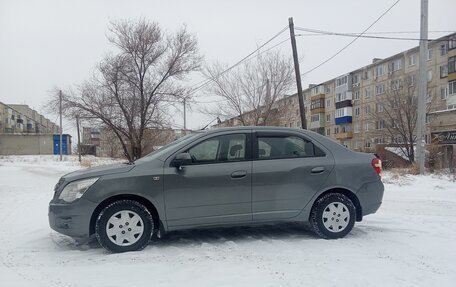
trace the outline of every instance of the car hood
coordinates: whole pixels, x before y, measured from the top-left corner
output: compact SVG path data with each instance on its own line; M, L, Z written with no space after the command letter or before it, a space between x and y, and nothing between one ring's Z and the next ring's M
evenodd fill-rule
M91 168L79 170L70 173L63 176L62 179L66 182L74 181L74 180L93 177L97 177L105 175L115 174L127 172L133 169L136 166L132 164L131 165L127 164L115 164L111 165L107 165Z

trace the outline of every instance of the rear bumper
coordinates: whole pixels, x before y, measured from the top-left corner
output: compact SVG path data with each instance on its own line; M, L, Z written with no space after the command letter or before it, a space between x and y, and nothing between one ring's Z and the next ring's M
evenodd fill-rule
M90 223L91 217L97 205L97 204L82 198L81 198L72 203L56 203L51 201L49 205L49 212L48 214L50 227L54 230L65 235L77 238L89 238L90 232Z
M363 216L374 213L378 210L381 205L384 192L384 184L379 180L377 181L364 184L356 194L361 205L362 211Z

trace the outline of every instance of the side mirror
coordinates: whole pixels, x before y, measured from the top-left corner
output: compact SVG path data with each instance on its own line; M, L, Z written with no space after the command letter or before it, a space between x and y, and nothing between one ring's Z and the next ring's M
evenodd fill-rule
M190 154L188 153L181 153L177 155L176 156L173 161L173 166L174 166L180 169L182 168L182 166L191 164L192 163L192 159Z

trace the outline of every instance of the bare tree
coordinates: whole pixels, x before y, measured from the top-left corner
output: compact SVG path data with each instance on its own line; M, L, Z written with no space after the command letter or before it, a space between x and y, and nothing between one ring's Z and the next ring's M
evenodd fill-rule
M417 98L417 92L414 74L403 79L396 79L390 82L383 95L378 95L376 99L376 104L375 108L371 110L370 115L375 125L375 129L372 133L376 136L387 138L390 143L399 148L402 154L411 162L415 162L415 153L414 146L416 142L417 110L418 99ZM428 112L431 107L432 99L428 98L427 104Z
M166 102L171 98L180 98L186 95L186 90L179 83L191 72L199 69L202 58L198 53L197 42L196 38L191 34L184 27L174 34L167 34L163 32L157 23L143 20L133 21L124 20L111 23L107 39L116 49L116 53L107 56L100 62L91 78L79 86L76 92L66 92L63 101L66 114L94 117L98 119L113 132L120 142L126 157L131 161L142 156L145 143L145 129L161 127L164 123ZM55 105L58 98L51 99L50 107Z
M241 125L271 125L277 121L278 112L275 106L276 101L283 97L290 89L293 79L293 66L290 58L284 57L278 52L270 52L262 54L258 54L256 58L245 63L231 70L224 72L227 67L219 63L214 64L205 70L206 77L212 81L206 90L208 94L218 96L222 100L217 102L215 107L204 112L215 116L232 117L237 117Z

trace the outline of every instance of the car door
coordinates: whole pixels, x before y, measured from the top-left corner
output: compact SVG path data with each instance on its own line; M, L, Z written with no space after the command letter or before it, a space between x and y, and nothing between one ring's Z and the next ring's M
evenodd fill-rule
M252 187L252 205L253 221L273 220L290 218L297 216L318 190L328 176L334 165L332 154L319 144L299 133L275 132L256 132L254 138L254 153Z
M164 168L164 188L167 222L169 228L182 226L197 225L204 225L243 222L252 222L251 205L251 188L252 172L251 149L251 132L236 132L209 136L180 151L189 153L192 158L192 163L181 168L173 167L171 161Z

